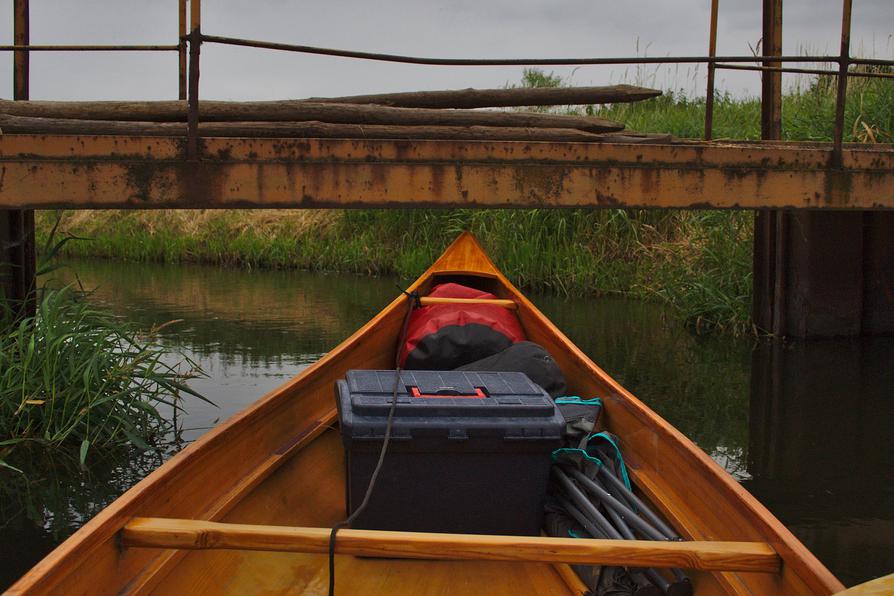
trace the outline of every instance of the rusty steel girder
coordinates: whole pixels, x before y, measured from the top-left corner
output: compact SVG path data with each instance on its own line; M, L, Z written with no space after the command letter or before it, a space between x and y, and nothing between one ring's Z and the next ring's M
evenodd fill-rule
M851 145L844 148L841 168L832 167L832 148L828 144L687 142L656 144L377 140L209 138L200 140L198 160L187 160L185 138L154 137L32 135L3 135L0 139L0 208L307 208L334 207L568 207L894 209L894 148L889 145Z

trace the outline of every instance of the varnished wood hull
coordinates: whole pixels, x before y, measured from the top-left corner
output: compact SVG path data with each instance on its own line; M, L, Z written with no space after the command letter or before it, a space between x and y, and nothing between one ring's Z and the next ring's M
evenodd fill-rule
M328 577L325 555L223 550L194 552L120 547L117 538L122 526L133 517L173 517L257 524L327 527L344 518L343 452L337 433L333 385L349 368L390 368L404 306L400 297L315 365L189 446L113 503L49 555L10 589L10 593L95 593L154 592L166 594L203 593L325 593ZM701 450L600 370L500 274L471 236L464 233L412 287L425 291L437 277L460 279L470 275L499 296L517 301L519 317L529 338L550 350L565 373L571 394L603 397L607 427L622 438L625 455L639 488L687 539L761 541L770 543L784 560L780 574L692 572L697 593L834 593L844 586L776 519ZM339 593L538 594L580 593L580 586L565 567L539 563L387 560L337 556Z

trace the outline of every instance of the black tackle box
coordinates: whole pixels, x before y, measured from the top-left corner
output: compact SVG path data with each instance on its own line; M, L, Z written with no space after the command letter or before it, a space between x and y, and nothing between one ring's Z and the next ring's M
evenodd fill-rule
M565 423L549 394L519 372L401 371L391 438L384 463L367 508L353 523L354 528L459 533L535 535L541 531L543 501L550 472L552 450L560 447ZM335 385L346 460L346 503L349 514L362 502L382 446L394 389L395 371L351 370Z

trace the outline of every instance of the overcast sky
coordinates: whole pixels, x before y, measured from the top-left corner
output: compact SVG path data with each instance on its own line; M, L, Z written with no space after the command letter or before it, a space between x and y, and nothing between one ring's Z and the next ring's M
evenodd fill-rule
M364 1L360 0L204 0L203 5L203 33L359 50L437 57L565 57L706 55L710 0L477 0ZM401 65L205 44L202 49L201 98L239 100L293 98L408 90L474 87L498 87L521 80L521 67L444 67ZM31 64L31 99L171 99L177 96L177 54L93 53L34 53ZM31 0L31 42L36 44L115 43L169 44L177 41L177 0ZM784 53L837 53L840 33L841 0L784 0ZM628 82L704 95L704 66L677 66L548 68L577 85ZM853 0L853 54L890 59L894 56L894 0ZM748 54L760 37L760 0L720 0L718 54ZM759 93L759 74L719 71L718 87L739 95ZM12 97L12 57L0 56L0 97ZM12 44L12 2L4 2L7 17L0 20L1 43Z

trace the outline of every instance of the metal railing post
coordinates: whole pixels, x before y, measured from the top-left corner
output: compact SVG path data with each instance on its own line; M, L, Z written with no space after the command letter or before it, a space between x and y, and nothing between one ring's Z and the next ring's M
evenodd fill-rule
M839 69L836 102L835 125L833 135L833 167L842 167L842 150L844 130L844 121L849 65L850 67L850 41L851 19L852 0L843 0L841 39L839 61Z
M761 124L762 140L779 140L781 136L781 72L775 71L762 71L762 119ZM782 0L764 0L764 10L762 44L761 55L766 56L779 56L782 52ZM763 66L777 68L781 67L780 62L765 62Z
M785 252L787 228L787 219L784 210L758 210L755 218L753 248L753 319L757 328L777 334L784 333L785 275ZM779 140L781 136L781 72L765 69L762 73L761 117L761 139L766 140ZM779 56L782 52L782 0L763 0L762 18L763 26L761 55L766 56ZM762 67L775 68L781 65L777 62L762 62Z
M705 121L704 140L712 140L713 124L714 100L715 82L715 72L716 68L715 63L709 61L707 65L707 81L706 100ZM717 31L718 9L718 0L711 0L710 34L709 35L709 57L714 58L716 54Z
M202 39L201 32L201 0L190 0L189 64L187 136L187 155L190 160L198 160L198 134L199 112L199 70L200 48Z
M0 272L0 282L4 287L3 293L16 316L32 316L35 311L34 291L36 278L36 262L34 210L8 210L0 212L0 226L5 227L0 232L0 265L4 270ZM29 52L25 49L14 51L14 77L13 94L14 100L29 100ZM26 47L30 44L29 21L29 0L14 0L14 42L16 46Z
M188 25L187 0L178 0L178 85L178 98L181 100L186 100L188 91L188 47L187 43Z

